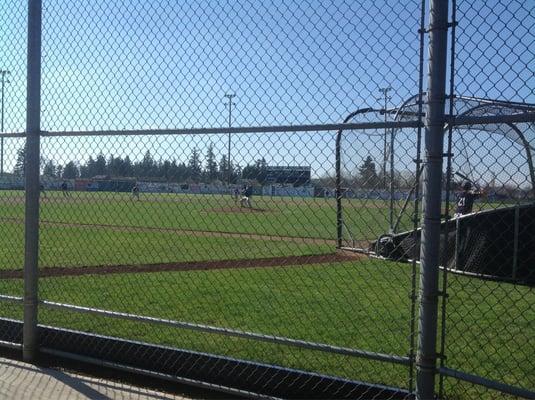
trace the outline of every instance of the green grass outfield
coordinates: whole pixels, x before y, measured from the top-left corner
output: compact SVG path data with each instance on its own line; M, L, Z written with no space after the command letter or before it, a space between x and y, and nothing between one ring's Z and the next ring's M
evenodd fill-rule
M336 204L334 199L253 196L253 207L264 211L250 212L239 212L236 202L228 195L198 195L150 193L142 193L139 201L134 201L129 193L94 192L71 192L69 197L65 197L59 192L47 192L46 197L41 197L41 219L47 220L95 224L111 224L125 226L157 226L163 228L179 228L206 231L226 231L286 236L334 239L336 235ZM345 200L347 219L369 227L387 224L389 202L378 200ZM0 191L0 217L22 218L24 211L24 197L21 191Z
M44 299L100 308L276 335L405 356L409 350L410 292L411 267L406 264L386 263L378 259L313 266L276 268L175 272L52 278L40 279L40 296ZM447 316L447 344L448 366L508 383L534 389L533 361L535 357L535 338L533 330L535 293L529 288L472 279L459 276L450 276L450 301ZM403 387L407 385L407 369L401 366L240 339L96 317L87 315L46 310L42 308L39 315L42 323L220 354ZM19 280L5 280L0 285L2 293L21 295L23 283ZM4 305L4 315L20 318L20 311ZM458 398L474 398L476 388L469 388L467 393L458 393ZM455 381L448 382L448 390L456 393Z
M405 356L409 347L411 265L368 259L350 262L305 266L246 269L57 277L40 279L40 297L48 300L276 335ZM74 192L67 198L58 192L49 192L41 202L40 265L44 267L132 264L209 260L221 260L330 253L334 251L336 207L333 199L305 199L253 197L254 206L264 211L241 211L227 195L142 194L140 202L132 200L128 193L95 193ZM534 390L535 331L534 289L450 275L447 322L448 366ZM252 341L70 313L40 309L40 321L47 324L271 363L384 384L406 387L408 370L401 366ZM4 191L0 193L0 269L22 269L24 200L22 192ZM346 219L351 221L357 235L375 237L387 228L388 202L347 200ZM0 293L22 296L22 282L18 280L0 280ZM457 391L455 381L448 381L449 390L460 398L482 397L472 386L465 393ZM0 303L0 316L21 318L20 308Z
M71 192L68 198L60 192L47 192L40 205L41 231L40 266L76 266L89 265L174 262L198 260L248 258L329 253L334 251L336 234L336 205L333 199L274 198L257 196L253 198L254 211L243 210L227 195L141 194L141 201L134 201L129 193L87 192ZM22 267L24 200L22 191L2 191L0 195L0 243L7 250L0 255L0 268L9 269ZM347 219L355 227L353 233L357 238L375 238L387 229L387 202L365 202L352 199L347 208ZM230 236L217 235L221 232L235 234Z
M70 197L65 197L59 192L48 192L41 202L40 261L41 266L71 266L117 264L134 264L217 259L229 259L328 253L334 251L334 220L326 223L335 216L332 204L317 203L305 204L301 201L270 201L255 197L255 207L265 210L257 212L241 212L229 196L220 196L161 194L143 194L140 201L134 201L128 193L73 192ZM6 191L0 193L0 242L6 250L0 256L0 268L18 268L22 267L24 202L23 192ZM245 236L224 237L217 232L241 233ZM315 242L298 239L302 237L321 239ZM289 240L276 239L279 236L290 236ZM246 236L253 234L261 237L253 238ZM276 236L272 240L261 236Z

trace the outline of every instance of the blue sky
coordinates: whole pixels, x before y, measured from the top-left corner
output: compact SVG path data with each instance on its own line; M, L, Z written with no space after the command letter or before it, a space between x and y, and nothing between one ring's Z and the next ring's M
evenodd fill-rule
M396 105L418 91L418 66L420 5L418 1L262 1L134 1L102 0L76 2L65 0L43 0L42 129L53 131L119 129L204 128L226 126L228 117L223 95L229 92L236 93L233 126L308 124L340 122L349 112L362 107L381 107L379 88L392 85L390 105ZM468 95L535 102L533 74L535 14L531 2L466 1L458 1L458 36L456 66L456 92ZM214 143L219 154L226 153L226 136L164 138L62 139L42 148L45 156L64 163L71 159L82 161L100 151L139 159L148 148L156 157L186 159L192 147ZM307 133L298 135L235 136L232 159L243 165L263 155L272 164L310 163L316 176L333 169L333 133ZM6 132L23 132L25 123L26 1L0 0L0 67L12 71L6 90ZM380 159L379 151L369 143L371 156Z

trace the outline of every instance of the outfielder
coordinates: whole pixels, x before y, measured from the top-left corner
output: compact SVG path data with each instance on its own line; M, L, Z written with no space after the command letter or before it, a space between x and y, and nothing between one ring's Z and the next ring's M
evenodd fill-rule
M68 197L70 196L68 189L68 185L66 181L63 181L61 185L61 189L63 194L63 196Z
M139 200L139 188L137 184L137 183L133 186L132 191L132 198Z

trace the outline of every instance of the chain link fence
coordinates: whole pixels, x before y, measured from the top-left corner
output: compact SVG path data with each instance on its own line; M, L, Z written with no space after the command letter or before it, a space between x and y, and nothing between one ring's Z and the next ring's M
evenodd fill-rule
M434 29L438 29L426 2L218 2L178 4L136 1L127 4L96 1L82 4L43 0L40 94L39 160L32 165L25 132L36 113L27 112L26 99L35 87L27 79L27 23L26 3L2 5L1 24L2 118L0 240L5 251L0 256L0 345L22 348L21 319L30 327L33 309L22 307L29 271L28 203L39 198L38 295L39 349L46 354L60 355L84 359L98 338L119 338L123 357L157 359L175 377L235 375L237 382L218 382L217 389L252 396L238 381L255 379L258 394L278 393L272 386L291 388L350 398L413 397L421 365L423 305L430 287L425 256L427 212L422 205L430 195L429 129L435 92L424 80ZM492 3L456 1L449 5L446 93L441 130L440 234L433 242L441 251L434 299L440 298L436 317L435 392L442 398L493 398L500 395L533 397L535 382L534 216L535 185L534 6L526 1ZM335 379L347 388L334 394L323 384L312 384L319 377L325 382ZM117 349L99 344L97 359L108 360ZM236 372L235 360L250 362L250 370ZM179 363L161 348L182 350ZM31 165L40 169L30 186ZM140 343L158 347L158 352L139 348ZM295 379L295 371L307 371L307 378ZM220 357L214 365L207 355Z

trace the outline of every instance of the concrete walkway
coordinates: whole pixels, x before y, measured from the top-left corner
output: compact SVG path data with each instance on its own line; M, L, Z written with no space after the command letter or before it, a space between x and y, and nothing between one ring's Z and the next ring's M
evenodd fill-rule
M55 369L44 368L9 359L0 358L0 400L9 399L55 400L70 399L129 399L169 399L184 400L189 398L154 391L117 382L88 377Z

